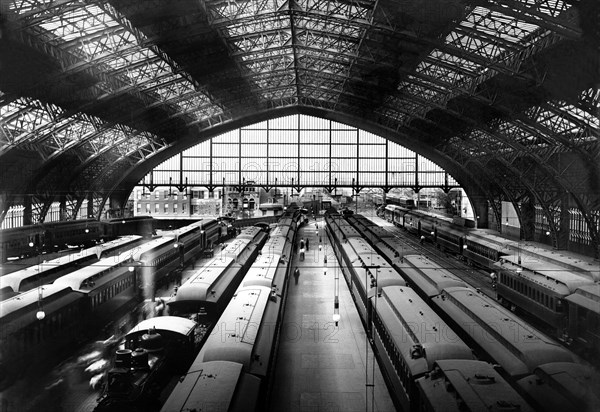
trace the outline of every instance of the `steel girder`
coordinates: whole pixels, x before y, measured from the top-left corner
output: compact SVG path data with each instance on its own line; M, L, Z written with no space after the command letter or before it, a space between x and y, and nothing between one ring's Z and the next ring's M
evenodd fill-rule
M36 151L49 170L61 159L78 158L77 175L59 184L74 187L114 187L110 180L133 168L176 142L176 133L168 133L171 124L186 137L231 121L249 110L260 111L292 106L309 107L375 121L403 138L435 142L437 151L452 164L480 164L480 159L498 154L505 157L497 173L484 175L489 182L507 171L507 175L520 176L516 169L524 155L537 161L520 190L507 182L505 190L518 199L533 189L548 215L564 186L574 189L579 203L589 211L597 203L595 194L585 193L597 171L576 181L572 162L558 163L570 152L578 153L591 164L598 159L597 127L598 89L585 89L577 102L548 98L545 103L514 108L497 100L502 97L490 84L512 79L540 84L545 81L544 72L538 72L529 65L534 58L567 39L578 41L583 34L577 23L577 10L558 0L486 1L457 12L457 21L443 27L430 22L409 26L390 1L348 2L317 0L234 2L180 0L171 2L176 11L155 24L151 10L165 8L164 1L133 2L73 1L44 1L23 0L19 11L9 8L14 23L41 39L22 40L61 63L62 72L53 76L57 84L47 90L47 102L22 101L27 108L13 118L34 123L47 117L47 124L22 129L22 137L15 136L16 129L3 116L0 137L4 145ZM69 37L60 42L38 29L51 19L79 13L82 8L104 11L89 25L95 29L76 34L67 27L62 34ZM198 38L218 42L228 51L224 61L232 65L222 72L232 78L227 84L215 73L192 69L204 55L193 49ZM90 86L76 92L86 102L83 113L52 99L67 78L84 74L101 80L100 86ZM112 50L126 64L115 69L111 52L80 56L78 42L96 45L97 50ZM489 106L497 118L488 123L469 112L472 105ZM151 129L141 120L148 109L160 109ZM100 110L103 105L122 100L121 115ZM135 62L128 58L138 52L138 46L148 52L142 60ZM136 150L135 136L144 136L145 148ZM106 46L118 37L132 43ZM189 29L195 40L178 38ZM141 73L134 83L129 70ZM0 102L11 97L0 94Z

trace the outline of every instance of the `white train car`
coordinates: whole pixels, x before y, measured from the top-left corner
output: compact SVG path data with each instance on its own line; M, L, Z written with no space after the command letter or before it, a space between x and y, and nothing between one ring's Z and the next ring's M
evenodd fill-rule
M258 396L261 382L259 378L244 371L243 364L225 361L218 361L204 362L196 361L180 383L174 389L161 409L162 412L203 411L236 412L252 412L258 410Z
M393 389L391 393L397 403L407 412L418 403L419 394L415 380L432 371L434 362L444 359L473 359L473 352L428 305L409 287L391 286L382 288L381 296L371 297L371 306L373 310L373 340L387 377Z
M506 309L501 304L478 292L466 287L448 287L439 295L432 298L431 302L451 319L451 326L455 326L462 331L463 335L482 350L479 356L487 357L499 364L506 374L516 379L531 374L537 366L551 362L574 362L575 358L573 354L552 339L538 331Z
M489 363L475 360L440 360L435 363L433 370L428 374L418 379L416 383L420 393L418 404L413 409L423 412L436 412L440 411L449 412L476 411L508 411L533 412L534 410L527 402Z

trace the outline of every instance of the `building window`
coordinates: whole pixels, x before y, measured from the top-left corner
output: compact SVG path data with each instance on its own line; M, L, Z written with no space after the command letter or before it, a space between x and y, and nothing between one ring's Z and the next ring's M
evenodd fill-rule
M175 204L173 204L173 213L176 214L178 210L178 206L175 202Z
M159 199L160 197L160 191L158 190L157 189L154 193L154 195L155 199Z
M173 199L176 200L178 199L178 193L179 192L175 191L173 193Z
M142 207L141 203L138 203L137 206L137 212L138 214L141 213L141 205Z
M165 203L164 206L164 212L165 214L168 213L168 203Z
M186 211L186 204L184 203L182 203L182 213L185 213Z
M149 203L147 203L146 206L146 213L149 214L151 213L151 208Z

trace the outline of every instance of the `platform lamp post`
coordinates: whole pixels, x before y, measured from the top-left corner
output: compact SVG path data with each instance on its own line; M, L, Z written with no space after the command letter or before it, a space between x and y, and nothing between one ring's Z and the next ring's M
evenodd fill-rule
M43 287L41 284L41 272L42 266L39 247L32 242L28 242L30 247L35 247L36 257L37 255L38 276L40 276L40 283L38 287L38 300L37 305L38 309L36 315L37 320L42 321L45 317L45 313L43 309Z
M341 318L339 312L339 274L336 268L334 266L334 309L333 316L332 318L334 322L336 327L338 327L338 324Z

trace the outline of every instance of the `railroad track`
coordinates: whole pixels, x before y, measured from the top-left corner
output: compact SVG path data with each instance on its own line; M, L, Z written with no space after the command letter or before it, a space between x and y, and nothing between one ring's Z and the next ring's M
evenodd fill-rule
M469 266L460 260L455 256L448 254L436 248L435 246L428 243L422 244L412 236L408 234L400 228L393 226L384 228L406 245L407 249L411 249L420 254L435 262L455 275L474 288L479 289L487 295L495 299L496 295L495 291L491 286L489 274L484 270Z

